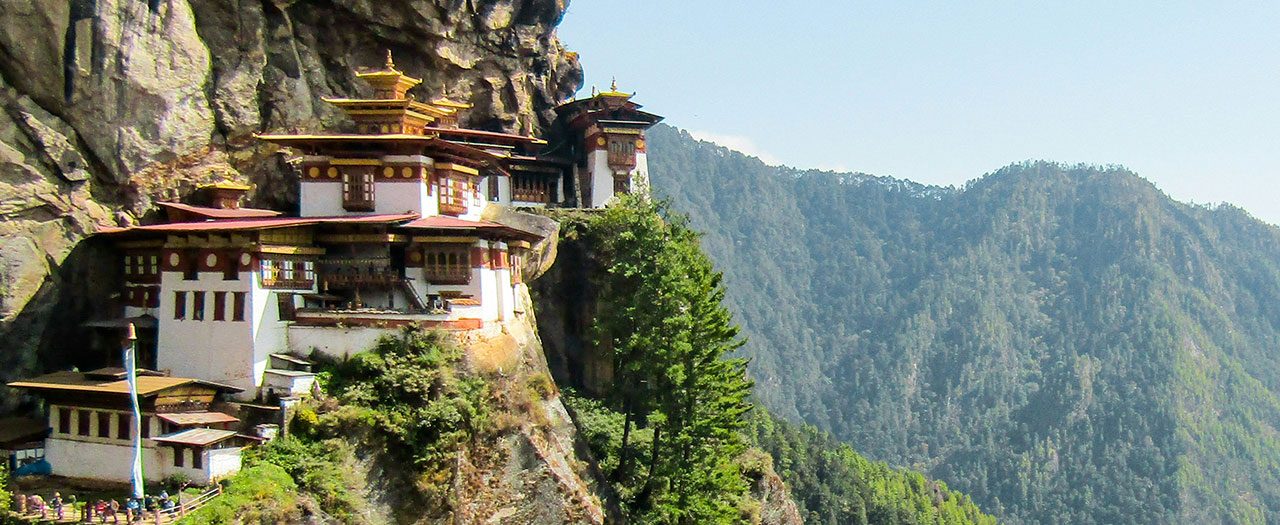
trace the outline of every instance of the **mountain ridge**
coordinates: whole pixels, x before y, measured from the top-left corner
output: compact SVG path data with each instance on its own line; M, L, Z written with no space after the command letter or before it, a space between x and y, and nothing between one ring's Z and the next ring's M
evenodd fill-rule
M774 413L831 431L872 458L925 470L1010 522L1074 522L1078 523L1198 521L1265 522L1280 513L1273 488L1278 407L1275 346L1280 325L1280 228L1257 221L1237 207L1193 205L1172 200L1151 183L1122 167L1027 162L1011 165L955 188L914 185L909 181L766 166L758 160L708 147L669 127L652 132L651 170L656 187L692 216L694 226L708 233L703 245L726 273L731 308L740 314L761 399Z

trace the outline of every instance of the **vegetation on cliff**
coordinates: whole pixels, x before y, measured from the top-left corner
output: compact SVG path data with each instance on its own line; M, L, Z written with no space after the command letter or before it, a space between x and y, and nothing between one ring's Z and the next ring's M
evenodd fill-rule
M758 397L780 417L815 424L874 458L923 470L1012 522L1073 523L1262 523L1280 520L1280 353L1280 230L1229 206L1205 207L1174 202L1146 181L1122 168L1026 163L1007 167L959 188L931 187L889 178L774 167L660 126L649 135L652 184L706 234L702 245L726 273L727 303L742 322Z
M613 376L605 395L594 398L570 393L565 400L577 415L575 419L634 522L645 523L752 523L757 511L745 496L746 477L775 463L786 481L797 480L791 494L806 506L808 523L994 523L965 497L916 473L902 472L862 458L846 446L840 447L811 427L799 428L776 421L761 410L751 415L750 383L745 376L745 360L732 355L743 344L729 310L722 304L725 288L684 216L670 211L663 203L628 196L601 214L571 217L564 226L566 233L592 245L601 295L595 326L600 346L610 353ZM749 443L764 449L770 456L746 449Z
M322 521L344 523L381 522L380 515L398 522L417 522L448 518L454 511L458 456L463 448L496 438L495 415L499 408L484 379L458 370L464 353L448 334L411 327L394 336L383 337L374 348L344 361L326 364L319 377L327 395L301 405L291 422L289 435L252 451L245 459L248 468L231 479L223 502L202 510L191 518L191 523L292 522L303 516L323 517ZM359 470L375 471L380 480L361 479ZM490 449L484 446L472 446L473 453ZM369 492L383 492L368 502ZM374 463L372 469L357 464ZM283 490L289 497L277 497Z
M644 198L626 197L602 213L572 227L589 238L603 265L599 314L594 321L600 347L610 349L611 385L604 406L618 414L618 440L596 450L629 517L641 523L730 523L737 520L747 487L735 460L744 448L740 431L751 385L745 376L745 360L728 357L741 343L728 311L720 304L724 292L719 275L697 245L697 235L678 217L663 213L662 205Z

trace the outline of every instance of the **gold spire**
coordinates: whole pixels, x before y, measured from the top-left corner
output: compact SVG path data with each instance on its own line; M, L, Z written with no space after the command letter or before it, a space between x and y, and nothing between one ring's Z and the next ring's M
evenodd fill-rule
M406 92L411 88L421 83L422 80L404 75L400 70L396 69L391 50L387 48L384 68L372 71L358 72L356 76L366 81L374 88L375 98L380 99L402 100L406 98Z
M611 83L610 90L614 92L617 92L616 76L615 77L611 77Z
M629 93L619 92L616 81L616 77L613 77L611 81L610 90L608 91L596 93L593 87L593 96L601 96L627 99L633 96L635 93Z

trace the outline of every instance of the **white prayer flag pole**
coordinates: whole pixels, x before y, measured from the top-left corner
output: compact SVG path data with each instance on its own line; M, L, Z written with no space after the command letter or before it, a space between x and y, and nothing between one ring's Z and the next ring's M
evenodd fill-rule
M131 475L133 496L141 500L144 496L144 483L142 459L141 432L141 414L138 398L136 364L136 333L135 326L131 323L127 326L126 343L124 350L124 363L133 413L133 446L134 452Z

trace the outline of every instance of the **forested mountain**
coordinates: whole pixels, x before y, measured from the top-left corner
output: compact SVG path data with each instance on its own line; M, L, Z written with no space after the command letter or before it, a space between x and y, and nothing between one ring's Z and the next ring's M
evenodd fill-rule
M1262 523L1280 521L1280 231L1231 206L1203 207L1173 201L1145 180L1122 168L1026 163L1006 167L957 188L932 187L889 178L773 167L666 126L649 133L652 186L705 233L703 246L727 276L728 304L742 325L757 396L778 415L826 429L872 458L921 470L972 496L984 509L1014 523Z

